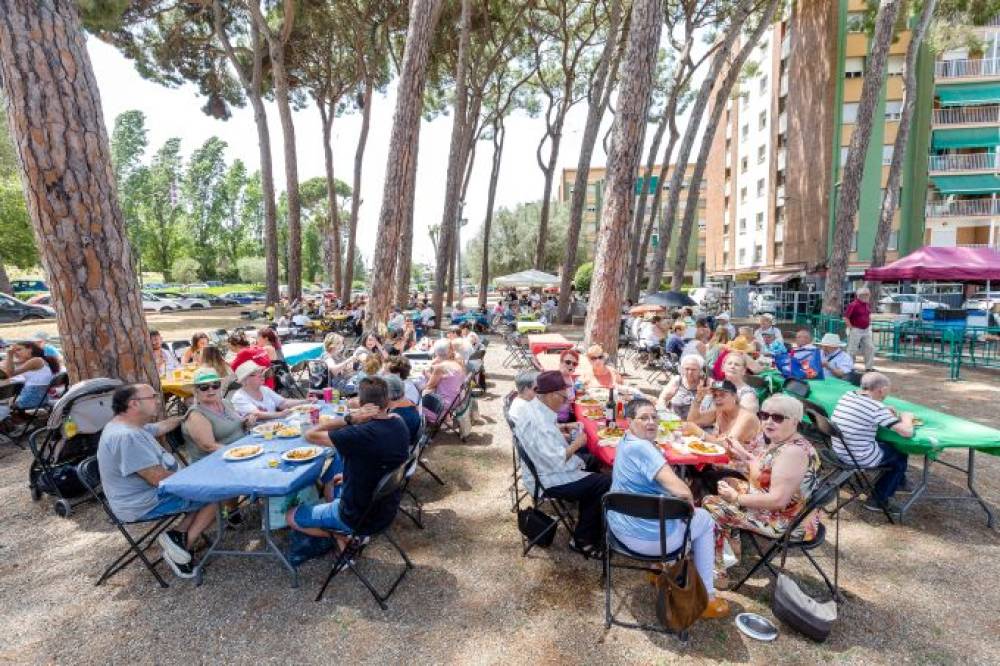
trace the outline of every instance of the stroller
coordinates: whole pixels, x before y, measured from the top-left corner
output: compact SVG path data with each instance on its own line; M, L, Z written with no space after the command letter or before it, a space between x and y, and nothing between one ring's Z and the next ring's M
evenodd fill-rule
M57 498L54 504L55 513L64 518L69 517L73 506L87 499L88 492L77 476L76 465L85 458L96 454L102 430L113 416L111 404L113 391L123 384L119 379L95 378L76 383L53 405L46 425L32 432L28 439L30 449L34 458L29 470L29 487L32 499L36 501L44 494ZM71 418L77 431L70 437L65 437L65 425Z

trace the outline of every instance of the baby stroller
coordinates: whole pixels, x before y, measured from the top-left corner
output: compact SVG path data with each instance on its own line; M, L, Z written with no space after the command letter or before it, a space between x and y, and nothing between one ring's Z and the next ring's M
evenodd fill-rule
M123 384L119 379L95 378L76 383L53 405L45 426L32 432L28 439L30 449L34 458L29 470L29 487L33 501L38 501L44 493L57 498L54 504L55 513L64 518L69 516L73 506L87 499L88 492L77 476L76 465L85 458L96 454L102 430L113 416L111 404L113 392ZM66 438L66 425L71 418L76 432Z

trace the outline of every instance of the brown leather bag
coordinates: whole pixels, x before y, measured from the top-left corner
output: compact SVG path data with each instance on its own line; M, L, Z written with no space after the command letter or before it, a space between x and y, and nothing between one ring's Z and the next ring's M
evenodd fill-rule
M656 611L657 619L663 627L675 632L684 631L698 620L708 605L707 591L697 572L693 561L686 551L685 555L665 569L659 576L656 583ZM684 542L687 545L690 528L689 522Z

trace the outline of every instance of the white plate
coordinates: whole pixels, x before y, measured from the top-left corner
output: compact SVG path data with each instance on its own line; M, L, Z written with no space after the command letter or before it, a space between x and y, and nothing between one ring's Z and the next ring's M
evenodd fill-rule
M312 446L304 446L302 447L298 447L288 450L281 454L281 459L287 462L296 463L308 462L324 454L322 447ZM302 450L308 450L313 452L313 455L307 458L290 458L289 454L294 451L299 451Z
M741 613L735 617L735 623L738 629L746 635L757 640L764 641L772 641L776 639L778 635L778 629L772 622L765 617L754 613Z
M264 452L263 447L256 445L239 445L227 450L223 455L224 459L231 462L240 462L253 459L259 456ZM231 456L232 452L238 449L251 446L255 446L257 449L256 453L248 456L237 457Z
M264 436L268 430L275 431L281 424L277 422L271 422L254 426L251 431L255 435L260 436Z

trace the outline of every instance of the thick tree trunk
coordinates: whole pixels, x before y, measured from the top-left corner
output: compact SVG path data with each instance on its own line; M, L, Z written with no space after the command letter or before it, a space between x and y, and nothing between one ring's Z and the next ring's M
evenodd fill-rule
M409 293L411 273L413 229L413 204L412 199L408 205L408 209L400 235L400 243L396 266L395 291L394 303L401 308L405 307L409 299Z
M371 105L373 94L373 82L369 77L365 82L365 89L363 95L362 123L355 154L352 187L351 210L346 253L343 270L343 283L340 296L343 301L349 301L352 290L354 265L356 249L356 239L359 210L361 204L360 191L362 176L363 159L370 127Z
M328 222L326 232L322 240L325 258L324 267L328 283L333 288L340 284L341 276L341 235L340 230L339 207L337 203L335 174L331 141L332 137L332 126L336 110L333 105L326 111L325 102L318 102L323 124L323 131L325 166L327 190Z
M454 238L458 222L460 189L465 163L467 108L467 92L466 88L470 38L471 0L462 0L457 64L456 69L455 98L443 211L439 234L433 303L437 323L441 326L443 311L443 299L450 283L447 279L455 250Z
M442 0L413 0L410 6L410 17L401 72L397 88L397 103L394 115L378 231L370 284L370 296L366 327L370 332L385 327L393 295L393 285L400 232L406 221L408 202L413 195L419 138L420 120L431 38L440 14Z
M855 130L851 138L846 164L843 170L836 211L833 234L833 242L828 263L823 303L823 313L837 317L842 314L844 285L854 229L854 220L858 212L861 186L865 161L869 146L879 98L885 79L888 54L892 42L895 22L903 0L883 0L878 10L875 29L871 42L871 53L867 59Z
M566 256L562 266L557 314L557 321L569 323L571 315L570 308L572 301L572 283L575 276L579 238L588 187L590 164L603 116L610 99L610 93L614 86L615 74L612 70L611 63L617 48L618 30L621 14L621 0L614 0L609 12L609 20L605 44L593 80L590 104L583 134L571 202L569 226L567 231Z
M647 201L652 183L652 174L659 151L660 144L669 122L665 109L654 133L641 181L641 193L636 204L636 208L631 226L628 271L626 281L626 294L630 290L640 266L644 261L645 255L640 255L640 248L644 229L647 226L645 222L647 207ZM658 180L652 194L656 197L656 190L662 189L662 182Z
M620 91L611 152L609 156L606 195L602 211L590 300L584 334L585 345L600 344L609 355L616 356L618 343L619 315L625 287L624 281L629 243L630 204L633 198L634 181L640 158L642 136L644 131L663 17L663 3L659 0L634 0L623 70L630 74L623 79Z
M896 136L893 155L889 170L885 192L882 203L872 252L871 267L882 267L885 263L888 243L892 228L892 221L899 203L899 191L904 160L912 125L917 99L917 58L937 5L937 0L925 0L919 20L912 33L905 60L904 83L904 101ZM871 302L879 303L881 282L868 282L871 293Z
M714 137L732 90L742 72L743 66L756 47L761 37L773 20L782 0L769 0L761 17L732 62L716 94L715 100L703 134L701 145L687 191L686 207L678 239L671 285L671 290L680 290L683 283L691 236L699 208L697 204L700 194L700 189ZM678 168L683 175L686 165L678 164Z
M94 377L109 377L159 386L158 374L149 348L148 333L130 247L114 184L109 144L97 85L76 8L72 0L0 0L0 85L5 91L7 119L18 154L27 207L50 285L66 365L72 382Z
M479 300L479 307L486 308L489 279L489 245L494 206L505 139L505 129L504 120L501 115L493 124L493 150L487 204L482 235L483 239L482 259L480 279Z

